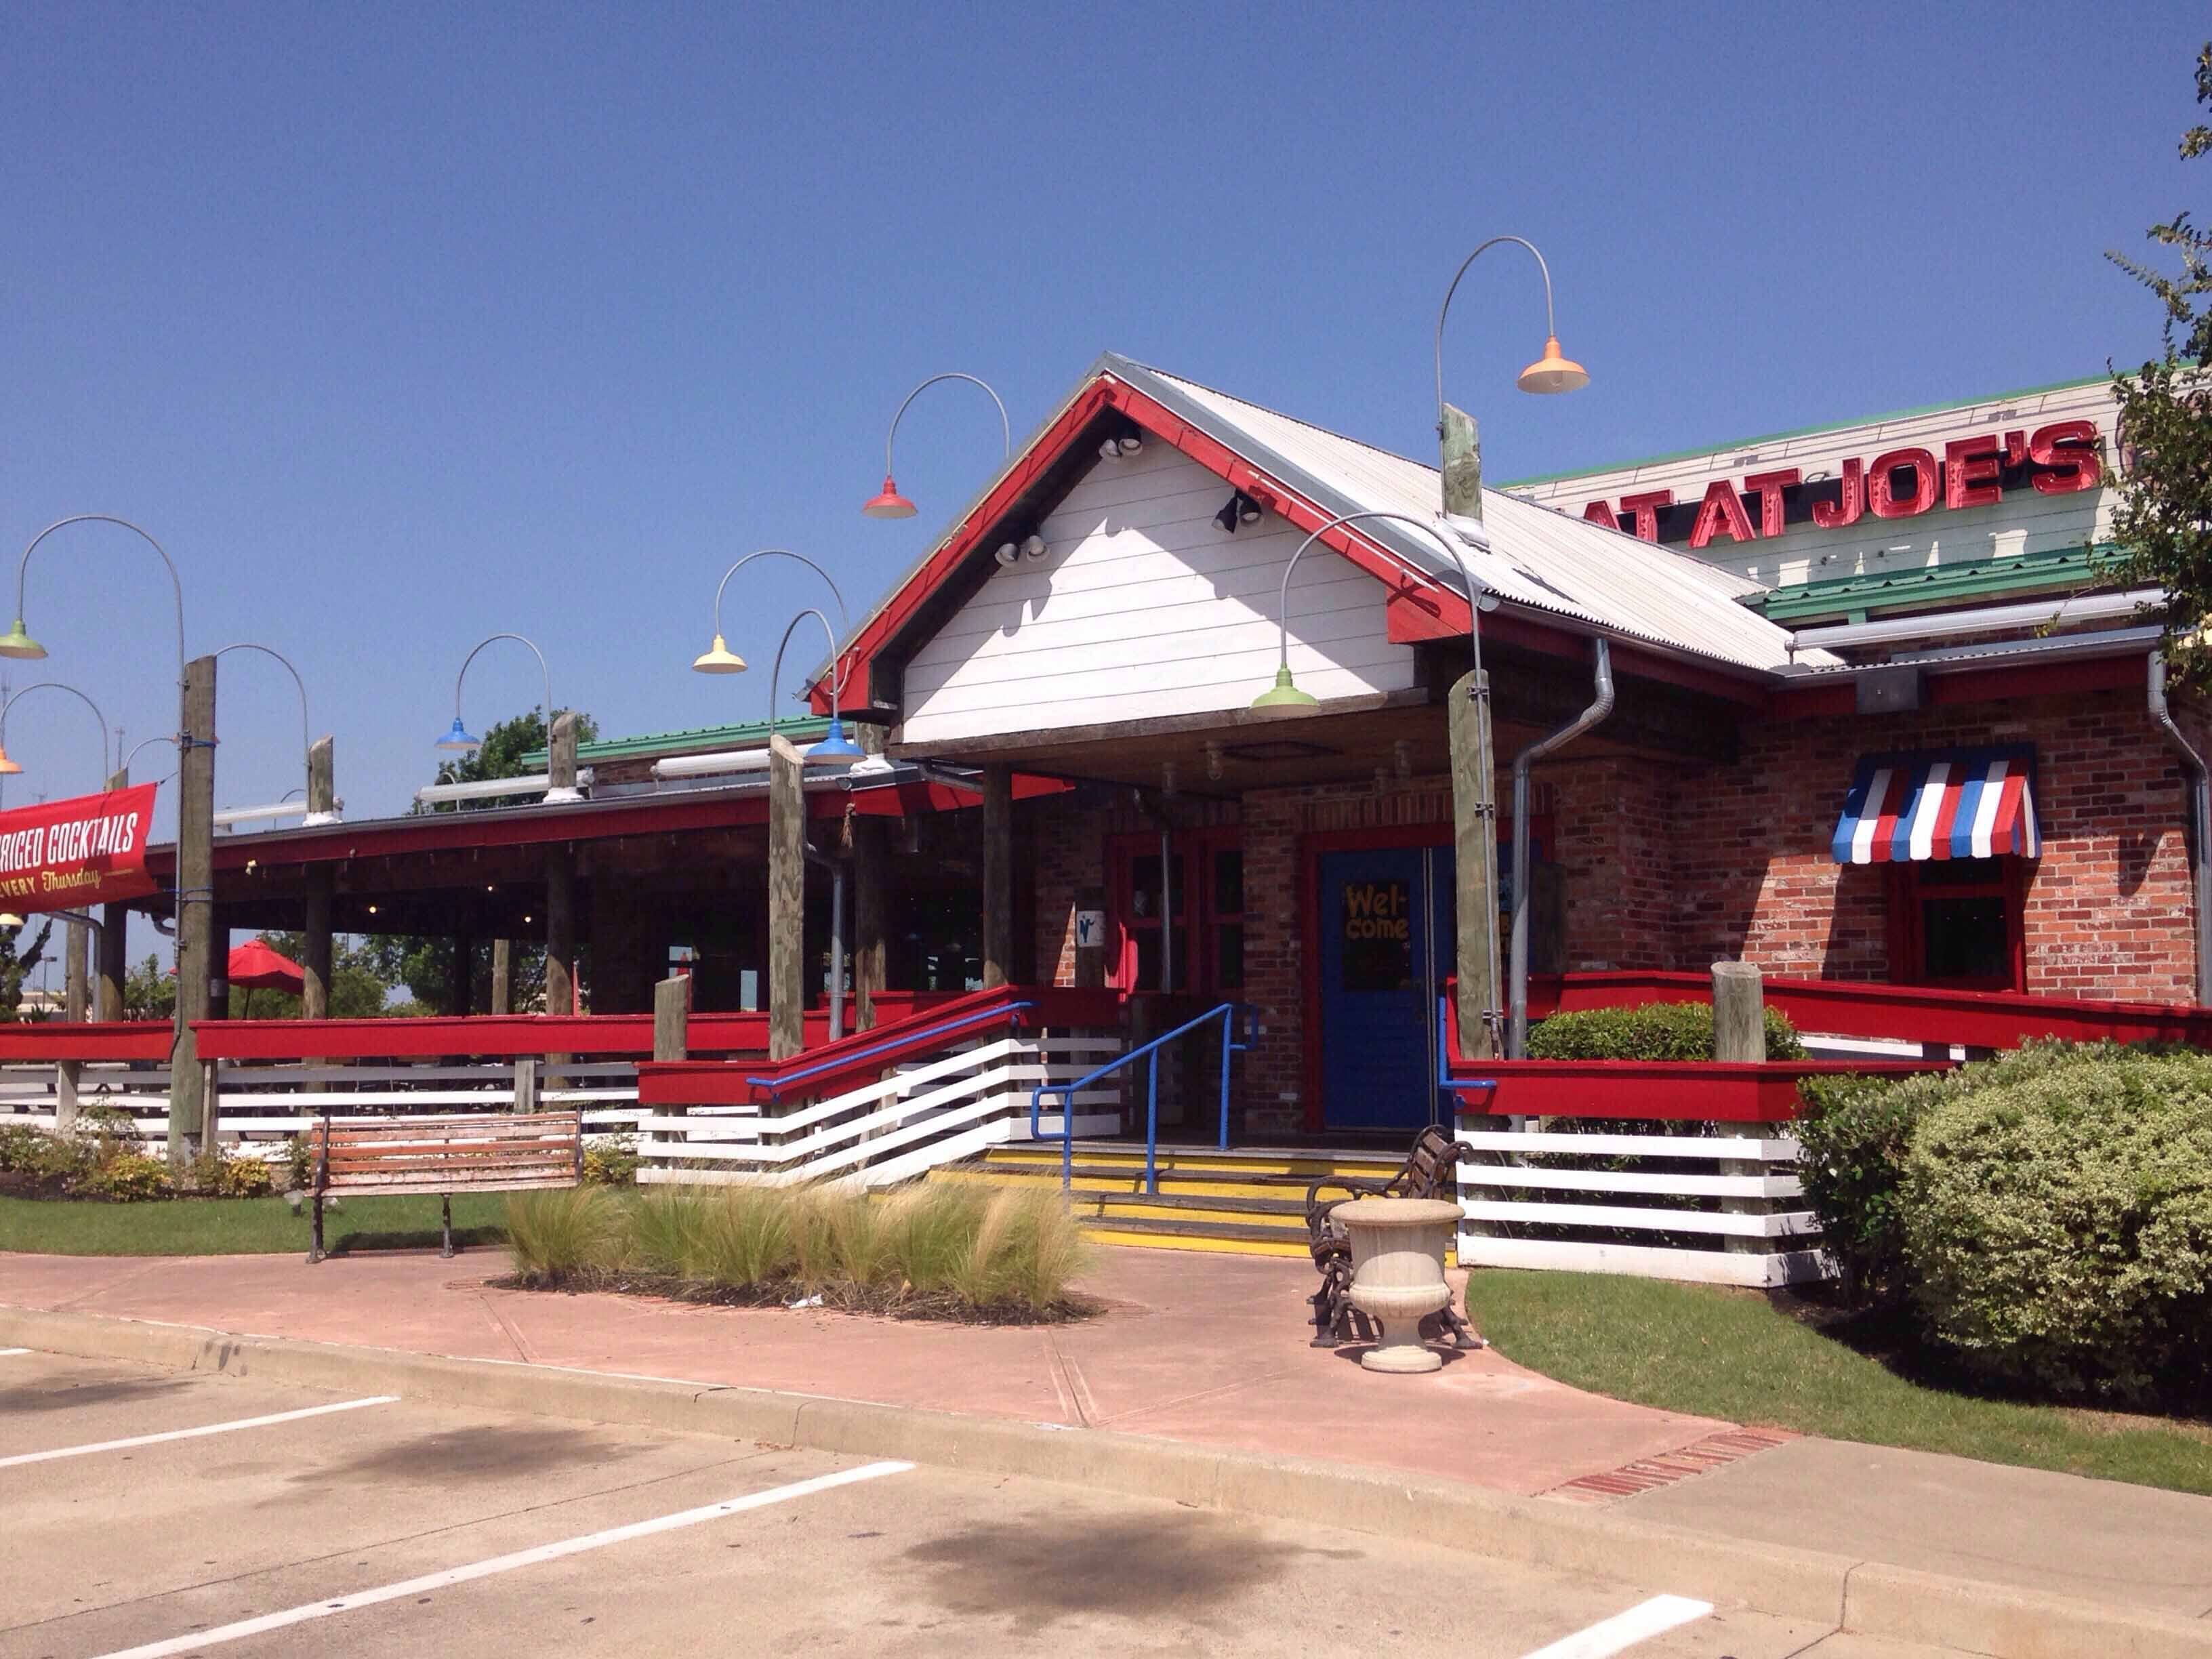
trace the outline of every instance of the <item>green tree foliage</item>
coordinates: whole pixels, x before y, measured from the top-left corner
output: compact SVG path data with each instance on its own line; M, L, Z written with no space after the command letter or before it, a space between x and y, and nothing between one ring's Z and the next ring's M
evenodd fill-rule
M2179 684L2201 692L2212 689L2212 380L2202 372L2212 366L2212 233L2197 228L2185 210L2148 230L2147 239L2179 258L2178 272L2112 252L2107 256L2152 291L2164 308L2163 355L2130 373L2115 374L2124 473L2107 479L2119 489L2112 534L2124 552L2115 574L2130 585L2160 585L2168 595L2162 614L2172 674ZM2199 125L2185 132L2178 149L2185 161L2212 152L2212 126ZM2196 70L2197 103L2212 106L2212 42L2201 51Z
M540 708L533 708L526 713L494 724L484 733L483 744L471 752L440 763L434 781L442 784L479 781L526 775L530 769L524 763L524 756L547 749L550 737L547 718ZM483 810L501 804L495 800L450 803L416 810L441 811ZM580 712L575 717L579 744L597 740L597 723Z
M51 919L43 921L27 946L21 945L23 936L30 931L28 927L0 934L0 1021L17 1021L22 1018L21 1005L25 981L43 958L53 927Z
M156 956L149 953L142 963L127 970L125 988L125 1018L136 1020L167 1020L173 1018L177 985Z

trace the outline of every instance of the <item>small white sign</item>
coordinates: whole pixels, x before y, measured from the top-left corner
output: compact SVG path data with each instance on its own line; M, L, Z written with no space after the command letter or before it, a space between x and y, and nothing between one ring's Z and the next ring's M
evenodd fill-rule
M1103 946L1105 934L1105 912L1102 909L1078 909L1075 913L1075 943L1078 948L1092 948Z

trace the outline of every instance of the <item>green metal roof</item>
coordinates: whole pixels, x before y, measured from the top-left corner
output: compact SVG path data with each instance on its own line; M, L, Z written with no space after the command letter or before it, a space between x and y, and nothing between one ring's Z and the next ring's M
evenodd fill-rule
M1856 417L1824 422L1736 440L1687 447L1637 459L1521 477L1492 486L1507 490L1722 453L1851 426L1863 425L2071 389L2110 381L2109 374L2099 374L1963 399L1950 399Z
M1742 601L1779 623L1835 614L1862 621L1873 611L1954 600L1987 599L2073 584L2092 576L2118 556L2118 548L2105 544L1927 567L1826 579L1744 596Z
M594 741L577 745L580 764L670 753L757 747L765 744L770 728L769 721L763 720ZM777 719L774 729L794 742L817 739L828 732L828 718L812 715ZM550 763L548 750L541 748L520 757L522 765L539 769Z

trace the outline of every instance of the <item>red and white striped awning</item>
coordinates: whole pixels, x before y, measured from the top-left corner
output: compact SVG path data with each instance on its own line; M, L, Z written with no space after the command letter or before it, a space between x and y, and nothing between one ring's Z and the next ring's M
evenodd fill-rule
M2033 750L2020 747L1926 751L1862 757L1831 846L1835 861L1847 864L1977 858L2008 854L2033 858L2039 854L2039 835L2032 796Z

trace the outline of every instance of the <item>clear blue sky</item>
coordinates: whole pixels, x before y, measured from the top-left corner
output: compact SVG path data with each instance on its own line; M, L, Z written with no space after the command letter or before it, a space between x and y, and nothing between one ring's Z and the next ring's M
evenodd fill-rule
M760 716L775 634L813 590L773 561L730 607L731 642L763 671L732 680L691 675L714 579L738 553L781 543L819 557L860 607L931 541L996 455L995 416L970 390L931 392L902 431L899 477L923 515L889 526L860 518L896 400L926 374L961 368L996 383L1022 432L1108 347L1409 453L1431 450L1431 319L1457 258L1491 233L1527 234L1550 256L1565 344L1595 378L1573 398L1520 398L1510 378L1541 342L1534 270L1502 252L1470 273L1448 342L1452 394L1482 417L1492 477L1539 471L2095 372L2154 347L2153 305L2103 259L2212 184L2174 159L2207 19L2199 5L2086 6L2030 22L1990 7L1722 8L1153 6L126 6L47 0L1 9L0 548L73 511L112 511L147 524L183 567L191 649L256 639L300 660L353 817L398 810L431 769L460 657L495 629L532 635L552 659L556 694L617 733ZM72 532L31 567L30 617L54 675L90 690L135 739L173 729L173 631L157 566L117 532ZM223 661L218 804L269 801L298 781L298 713L290 684L265 660ZM93 784L89 717L49 695L9 720L15 801ZM477 727L538 700L537 668L518 647L494 647L470 676L469 720Z

